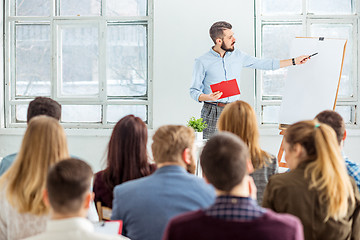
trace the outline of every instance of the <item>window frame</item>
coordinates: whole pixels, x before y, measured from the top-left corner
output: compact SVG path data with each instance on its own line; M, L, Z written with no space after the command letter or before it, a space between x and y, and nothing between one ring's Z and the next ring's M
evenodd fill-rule
M315 14L307 12L307 0L302 0L302 13L298 14L277 14L261 15L261 2L265 0L255 0L255 52L256 56L261 58L262 50L262 26L265 24L302 24L303 32L307 37L310 37L310 27L312 23L339 24L349 23L353 25L352 39L353 43L353 50L352 77L353 97L338 97L337 100L336 106L355 106L355 112L351 112L351 117L354 123L347 124L347 127L356 129L360 128L359 124L357 120L360 115L359 102L359 73L360 65L359 32L360 28L359 23L359 0L352 0L353 13L348 15L340 14L333 15L325 14ZM281 106L282 96L270 96L262 95L262 72L256 69L255 80L255 89L256 111L259 121L260 126L265 129L278 127L278 124L268 123L263 123L263 106Z
M14 33L16 23L30 24L42 22L42 24L50 24L50 38L51 44L50 48L51 56L51 77L50 81L51 85L51 98L63 105L101 105L101 123L66 122L61 124L66 128L88 128L93 129L112 128L115 123L107 123L107 106L112 105L145 105L146 109L146 123L150 129L153 125L153 0L147 0L147 16L122 17L116 16L106 16L106 0L101 1L100 12L100 16L60 16L60 0L51 0L51 16L15 16L15 0L6 0L2 2L4 9L2 18L4 24L3 35L4 53L3 51L4 71L4 117L1 123L1 127L6 128L21 128L26 127L26 122L17 123L14 109L17 104L27 104L34 99L30 96L16 97L15 91L16 89L15 80L15 40ZM144 96L134 97L119 97L107 96L107 27L113 25L144 25L146 29L146 45L147 77L147 92ZM62 63L58 58L58 50L62 48L59 42L61 38L61 32L59 28L63 25L67 26L71 24L78 25L88 25L93 24L98 25L98 42L99 92L97 96L65 96L60 94L61 88L60 69L58 65Z

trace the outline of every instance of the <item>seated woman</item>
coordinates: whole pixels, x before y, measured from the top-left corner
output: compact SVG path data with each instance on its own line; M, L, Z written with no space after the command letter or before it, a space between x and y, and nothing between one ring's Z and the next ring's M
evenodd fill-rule
M278 171L278 164L276 158L260 148L259 139L259 134L256 116L255 112L249 104L243 101L236 101L227 105L222 112L218 121L218 129L221 131L227 131L235 134L241 138L248 146L252 163L255 171L250 175L253 177L257 190L257 200L260 205L262 203L263 193L270 177Z
M265 191L263 202L263 206L280 213L289 213L300 218L304 227L304 235L306 240L323 240L334 239L338 240L353 239L360 239L360 197L355 182L348 175L346 170L344 161L341 156L339 147L334 130L325 124L320 124L314 121L303 121L291 125L286 131L284 138L285 159L291 171L286 173L274 176L271 178Z
M35 235L44 231L49 217L49 209L43 201L43 193L46 183L46 178L49 167L59 161L69 157L65 132L57 120L51 117L45 116L39 116L31 119L24 136L20 150L13 164L4 174L0 179L0 239L21 239Z
M100 202L102 206L112 208L113 194L113 189L115 186L127 181L143 177L149 175L156 170L156 165L148 163L147 148L147 138L148 138L146 125L140 118L133 115L128 115L121 119L115 126L112 133L108 147L107 162L106 169L95 174L93 189L95 196L95 203Z

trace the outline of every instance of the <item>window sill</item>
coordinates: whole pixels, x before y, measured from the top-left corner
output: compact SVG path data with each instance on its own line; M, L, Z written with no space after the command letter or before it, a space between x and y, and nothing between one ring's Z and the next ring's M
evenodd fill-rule
M99 137L107 137L111 136L112 130L113 129L65 129L65 132L67 136L80 136ZM24 135L26 128L0 128L0 135L7 135L20 136Z

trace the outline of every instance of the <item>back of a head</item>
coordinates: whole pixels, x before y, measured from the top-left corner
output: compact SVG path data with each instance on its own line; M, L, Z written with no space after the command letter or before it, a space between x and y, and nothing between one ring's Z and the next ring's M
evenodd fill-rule
M69 157L65 132L59 122L54 118L42 115L31 119L24 135L20 150L15 161L9 169L4 175L8 183L8 188L7 195L10 202L15 204L19 212L29 212L35 214L43 214L47 212L47 208L42 201L41 193L45 186L46 174L48 170L52 165L61 160Z
M254 139L258 136L258 132L257 121L255 112L251 106L247 103L243 101L236 101L229 104L225 107L220 116L218 122L218 127L220 131L227 131L237 135L248 145L253 143Z
M242 140L232 133L222 132L213 136L206 144L201 154L200 159L201 165L204 173L209 182L214 185L214 187L222 191L229 192L237 185L242 182L243 178L247 173L247 161L249 157L248 149Z
M215 22L211 27L209 31L210 36L214 43L216 43L216 39L220 38L221 40L223 37L223 31L227 29L232 29L232 25L231 24L224 21L218 21L220 22Z
M161 127L157 130L153 136L152 151L155 163L173 162L177 162L181 155L183 151L187 148L192 149L194 142L194 129L180 125L166 125Z
M217 124L220 131L225 131L230 132L240 137L245 143L249 148L251 159L255 169L260 168L265 165L267 160L269 157L267 153L263 151L260 147L259 140L259 134L256 116L254 109L247 103L243 101L236 101L226 105L220 116Z
M326 110L321 112L314 118L317 119L320 123L324 123L332 127L336 134L338 143L340 144L343 139L345 132L345 124L343 119L340 114L334 111L330 110Z
M51 117L43 115L42 116L38 116L31 119L25 133L18 157L25 161L30 165L40 164L39 165L40 168L46 170L48 166L55 163L59 159L68 157L68 149L67 144L66 135L63 128L57 120Z
M133 115L127 115L117 122L113 130L108 146L107 167L104 173L104 178L107 185L111 188L128 180L130 180L151 174L148 166L147 145L147 126L140 118Z
M77 159L70 158L62 161L54 165L49 171L47 176L46 187L48 194L49 201L52 208L56 213L65 214L73 214L78 213L82 206L85 199L86 195L90 190L90 186L93 173L91 168L88 164L81 160Z
M286 131L284 138L291 148L296 144L300 144L306 152L306 157L301 161L309 161L305 168L304 175L305 178L310 180L309 189L314 188L319 191L319 198L320 204L325 204L328 208L326 220L331 217L338 221L347 214L349 204L354 205L354 195L353 188L346 170L344 160L342 159L334 130L326 124L320 124L316 121L302 121L291 125Z
M37 97L32 101L31 101L28 107L27 114L27 124L34 116L44 115L55 118L59 121L60 121L61 115L61 106L59 103L52 99L47 97Z

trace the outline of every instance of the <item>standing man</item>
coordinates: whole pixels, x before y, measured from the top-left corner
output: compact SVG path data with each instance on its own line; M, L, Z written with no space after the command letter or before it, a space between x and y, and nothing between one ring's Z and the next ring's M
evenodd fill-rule
M224 106L228 103L238 100L238 96L234 96L220 99L222 92L216 92L212 93L210 85L226 80L236 79L239 86L241 73L243 67L248 67L256 69L269 70L275 70L287 66L303 64L309 59L309 56L302 56L295 58L285 60L265 59L261 59L250 56L244 53L239 50L235 50L234 45L236 40L232 31L232 24L223 21L213 23L210 29L210 36L215 45L210 50L202 56L196 59L193 74L193 81L190 90L190 95L195 101L204 102L201 112L201 116L209 126L204 131L204 139L208 139L216 130L216 124Z

